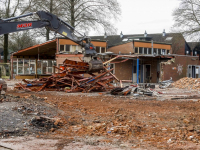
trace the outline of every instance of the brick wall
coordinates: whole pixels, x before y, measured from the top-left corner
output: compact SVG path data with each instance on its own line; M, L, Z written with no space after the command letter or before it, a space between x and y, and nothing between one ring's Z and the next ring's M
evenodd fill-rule
M116 63L115 66L115 75L121 80L132 80L133 66L133 60L128 60L128 61L120 63ZM157 62L158 60L154 58L146 58L145 62L140 62L141 65L146 64L151 65L151 77L152 77L151 81L152 83L156 83L157 81ZM135 65L137 65L136 63Z
M132 60L128 60L128 61L120 63L115 64L115 73L116 77L120 79L121 80L132 80L132 68L133 62Z
M198 65L199 62L198 57L194 57L180 56L176 56L176 57L172 59L167 62L165 62L161 63L161 78L162 82L164 80L169 80L170 78L171 76L173 81L176 81L182 78L187 76L187 71L188 65Z

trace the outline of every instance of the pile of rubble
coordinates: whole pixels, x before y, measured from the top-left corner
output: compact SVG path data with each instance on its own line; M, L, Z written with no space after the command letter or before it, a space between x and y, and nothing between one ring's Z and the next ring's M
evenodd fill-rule
M60 72L60 73L53 74L53 75L49 77L45 77L38 80L30 81L24 79L25 84L17 83L15 87L15 89L22 89L28 91L34 91L38 92L43 90L46 91L56 91L75 92L80 92L87 93L93 91L102 92L110 90L114 88L114 86L110 83L114 80L117 79L111 72L113 69L108 70L107 68L102 66L102 70L100 72L94 71L89 71L90 65L90 64L83 62L79 62L66 59L63 63L62 67L60 68L53 66L56 68L61 71Z
M172 86L177 88L184 89L200 89L200 79L198 78L190 78L187 77L183 78L171 84Z

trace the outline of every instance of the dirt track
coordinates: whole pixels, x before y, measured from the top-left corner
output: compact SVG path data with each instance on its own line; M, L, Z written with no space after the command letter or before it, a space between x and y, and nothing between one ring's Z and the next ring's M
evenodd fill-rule
M199 140L200 142L200 98L198 98L198 92L196 91L186 93L182 90L168 89L165 93L162 97L141 97L137 98L132 96L123 97L117 96L112 96L105 93L81 94L69 94L61 92L47 92L31 93L14 91L10 91L6 94L11 94L16 96L25 97L27 99L33 95L42 99L47 99L43 101L58 110L53 112L59 117L63 119L64 125L62 128L48 132L42 132L36 135L31 135L37 139L32 139L32 143L46 139L47 140L55 140L49 144L43 144L44 147L38 144L38 149L48 149L50 147L54 149L80 149L78 148L87 149L129 149L133 148L142 149L161 149L200 149ZM182 95L196 95L191 99L181 99L177 98L177 94ZM10 139L4 139L0 141L0 145L7 146ZM15 142L15 146L10 147L15 149L16 144L17 146L23 145L23 138L22 141ZM16 139L12 139L12 143ZM167 100L168 99L176 99L174 100Z

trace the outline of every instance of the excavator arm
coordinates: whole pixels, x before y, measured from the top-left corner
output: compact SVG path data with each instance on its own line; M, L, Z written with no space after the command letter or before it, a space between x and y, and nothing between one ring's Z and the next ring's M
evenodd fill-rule
M57 33L69 39L83 47L85 50L85 56L90 56L92 57L96 55L96 51L94 46L91 42L90 44L91 39L82 35L74 29L75 28L65 22L55 15L48 12L42 11L38 11L35 13L29 13L24 15L19 16L0 20L0 35L10 33L15 32L32 29L45 27L56 33ZM35 21L16 21L16 19L23 18L25 17L34 15L35 14L39 17L39 20ZM75 33L76 31L76 34L79 34L79 37L75 35Z

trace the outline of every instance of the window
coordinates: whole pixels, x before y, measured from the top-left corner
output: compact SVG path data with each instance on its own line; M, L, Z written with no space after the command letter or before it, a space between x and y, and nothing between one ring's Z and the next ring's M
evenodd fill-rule
M36 67L35 69L36 64L35 60L30 60L30 72L31 74L35 74L35 71Z
M18 59L18 74L23 74L23 59Z
M158 49L158 55L161 55L161 49Z
M15 60L13 60L13 74L17 74L17 61Z
M144 54L147 54L147 48L144 48Z
M30 74L29 68L29 64L30 64L29 60L24 60L24 74Z
M139 47L139 54L142 54L143 52L143 48L141 47Z
M148 48L148 54L152 54L152 48Z
M165 55L166 54L166 50L164 49L162 49L162 55Z
M65 51L70 52L70 45L65 45Z
M100 47L96 47L96 52L99 53L100 53Z
M135 53L138 53L138 47L135 47Z
M169 52L171 51L167 50L167 54L171 53Z
M155 47L153 50L154 55L155 54L157 54L157 49Z
M70 52L75 52L77 50L76 45L71 45L71 49ZM66 44L66 46L67 46L67 45ZM66 49L66 51L67 51L67 50Z
M60 51L64 51L64 45L60 45Z
M105 47L102 47L101 49L101 53L105 53Z
M37 74L42 74L42 61L40 60L38 61L37 62Z

